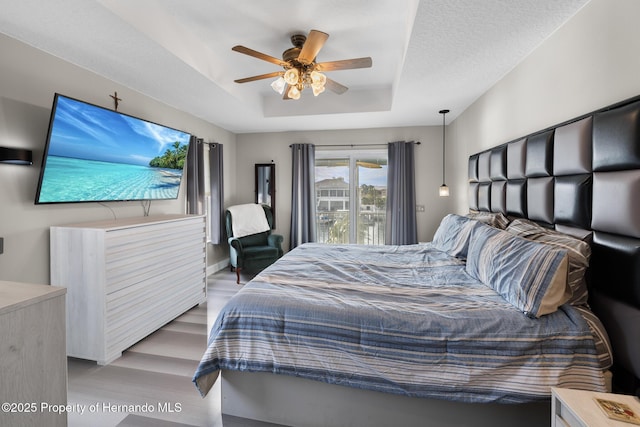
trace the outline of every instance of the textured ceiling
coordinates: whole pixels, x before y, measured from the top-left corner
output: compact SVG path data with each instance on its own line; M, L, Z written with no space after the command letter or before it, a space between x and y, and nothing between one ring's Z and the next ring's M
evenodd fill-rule
M451 121L523 59L590 0L378 0L134 0L0 0L0 32L43 50L160 101L236 133L436 125L442 123L439 109L451 109L446 121ZM373 59L373 68L329 72L329 77L350 88L345 94L337 95L327 91L316 98L306 89L299 101L284 100L269 87L271 79L236 85L234 79L277 71L279 66L231 51L231 47L240 44L275 57L291 46L289 35L297 33L307 34L311 28L327 32L330 36L317 58L322 62L369 56Z

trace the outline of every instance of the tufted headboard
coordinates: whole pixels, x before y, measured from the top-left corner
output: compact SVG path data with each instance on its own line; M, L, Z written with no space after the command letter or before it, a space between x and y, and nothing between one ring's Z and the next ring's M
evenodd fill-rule
M614 389L625 392L638 393L640 382L640 100L639 96L576 118L470 156L468 165L469 187L469 209L479 211L500 212L509 217L522 217L592 242L592 256L589 271L590 295L589 304L604 324L610 337L614 353Z

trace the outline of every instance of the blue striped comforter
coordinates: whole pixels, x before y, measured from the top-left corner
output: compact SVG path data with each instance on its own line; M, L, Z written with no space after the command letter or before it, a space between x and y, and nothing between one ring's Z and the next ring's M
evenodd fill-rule
M537 319L528 318L494 291L466 274L463 261L436 250L431 245L379 246L305 244L293 250L257 276L232 298L222 311L212 328L208 347L193 379L202 396L208 392L221 370L258 371L297 376L329 383L404 395L470 402L517 403L549 399L551 386L605 391L604 380L590 330L577 310L567 304L556 312Z

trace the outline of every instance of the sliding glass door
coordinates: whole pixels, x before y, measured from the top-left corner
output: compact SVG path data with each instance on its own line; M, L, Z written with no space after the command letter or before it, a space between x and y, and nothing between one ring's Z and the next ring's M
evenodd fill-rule
M316 150L315 176L317 227L317 243L354 243L376 245L384 244L386 216L387 152L383 150L335 151L331 152Z

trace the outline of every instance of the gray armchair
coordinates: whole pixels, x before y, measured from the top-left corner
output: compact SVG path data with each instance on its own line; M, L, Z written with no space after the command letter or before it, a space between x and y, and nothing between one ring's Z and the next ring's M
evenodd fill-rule
M228 208L225 212L225 223L230 249L230 262L232 271L235 269L237 277L237 283L240 284L240 274L241 270L251 271L259 271L270 265L283 255L281 244L283 240L283 236L272 233L273 223L273 217L270 207L265 205L261 205L269 227L269 230L249 235L245 235L241 237L235 237L233 231L233 215Z

